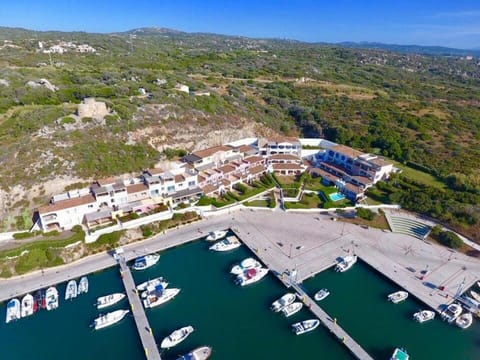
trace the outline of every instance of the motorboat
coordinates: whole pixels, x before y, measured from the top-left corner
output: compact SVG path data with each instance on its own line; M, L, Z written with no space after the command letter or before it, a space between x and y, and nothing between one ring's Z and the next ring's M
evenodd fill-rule
M422 323L427 321L432 320L435 318L435 313L434 311L426 310L421 310L421 311L414 313L413 317L417 322Z
M46 303L46 309L49 311L58 308L59 303L58 298L59 298L57 289L54 287L49 287L46 291L46 299L45 297Z
M212 352L212 348L208 346L204 346L196 348L187 354L179 357L177 360L205 360L209 358Z
M153 253L155 254L150 254L136 258L132 268L135 270L144 270L155 265L159 260L160 256L159 254Z
M292 293L287 293L272 303L271 308L272 311L277 312L281 311L284 307L293 303L296 299L296 295Z
M149 295L155 293L159 293L163 291L168 285L168 283L164 282L165 283L161 283L154 286L151 285L147 287L147 289L141 293L141 298L145 298Z
M71 280L67 283L65 295L65 300L73 299L74 298L77 296L77 284L75 280Z
M310 319L300 322L299 322L292 324L293 331L298 335L305 334L303 333L309 332L315 329L319 326L320 322L320 320L316 319Z
M96 305L97 309L100 309L108 307L113 305L117 303L126 297L127 296L123 293L114 293L109 295L98 297L95 305Z
M256 268L261 268L261 265L262 266L260 262L253 258L247 258L243 260L242 260L240 264L233 266L230 272L231 274L238 275L242 274L245 271L249 269Z
M480 302L480 294L472 290L471 289L470 294L474 300L475 299L478 302Z
M161 284L165 289L168 285L168 284L163 277L158 277L144 282L136 286L137 290L142 291L144 291L151 287L156 287L154 286Z
M457 326L463 329L466 329L471 326L471 325L473 321L473 317L471 313L469 312L467 312L463 314L456 318L455 322Z
M228 231L229 230L215 230L217 231L213 231L209 232L209 233L205 239L208 241L215 241L223 238L227 235Z
M328 296L330 295L330 293L328 289L324 288L320 290L314 295L314 299L317 301L320 301L324 299Z
M6 323L8 323L12 321L20 319L21 315L21 310L20 301L15 298L10 300L7 304L6 315Z
M84 276L84 277L81 278L78 284L78 288L77 295L84 294L82 293L87 293L89 289L89 285L88 278Z
M118 310L102 315L95 319L92 325L96 331L97 330L107 327L116 323L122 320L125 316L125 315L129 313L129 310Z
M301 302L293 302L293 303L286 306L281 310L283 314L287 317L289 317L293 315L301 310L303 306L303 303Z
M236 236L230 236L225 239L220 241L209 247L210 250L219 252L223 252L233 250L241 246L241 243Z
M158 293L149 294L143 301L145 308L152 308L160 305L167 302L172 299L179 293L181 289L177 288L168 288Z
M34 308L36 312L39 309L44 309L46 306L45 291L42 289L35 291L34 300L35 301Z
M195 329L191 326L187 326L181 328L174 331L168 336L163 339L160 346L162 348L171 348L175 346L186 339L194 330Z
M401 348L396 348L390 359L391 360L409 360L409 356L405 349Z
M357 256L355 255L350 256L350 255L343 258L342 259L342 260L337 263L335 267L335 271L340 272L344 272L351 268L357 261Z
M442 319L447 321L447 322L451 323L456 320L457 316L458 318L462 312L462 306L456 303L451 303L441 314Z
M407 299L409 294L405 291L398 291L388 295L387 299L395 304L397 304Z
M32 315L35 311L35 302L34 298L31 294L27 294L22 298L21 305L21 318L26 317Z
M251 284L259 281L263 278L268 274L269 270L268 268L252 268L254 269L250 269L246 270L243 274L238 275L235 281L236 284L239 285L243 286Z

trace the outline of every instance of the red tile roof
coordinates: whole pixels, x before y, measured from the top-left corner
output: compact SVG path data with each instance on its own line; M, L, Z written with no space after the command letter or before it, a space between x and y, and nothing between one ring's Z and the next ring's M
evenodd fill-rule
M130 185L126 187L128 195L129 194L143 192L148 190L148 188L146 185L142 184L133 184L135 185Z
M305 169L301 166L297 164L288 163L286 164L283 163L279 164L272 164L273 169L276 170L303 170Z
M196 151L195 150L192 154L201 158L209 157L209 156L213 155L218 152L225 152L233 149L229 146L225 145L219 145L221 146L216 146L209 148Z
M250 164L259 162L263 162L266 160L263 157L254 155L254 156L247 157L242 160Z
M271 160L295 160L300 161L301 159L297 156L289 154L277 154L269 156L270 161Z
M44 214L52 212L76 207L87 204L96 203L95 198L90 194L84 196L58 201L53 204L46 205L39 208L38 209L39 214Z
M351 158L355 158L359 156L364 154L364 153L360 151L344 145L338 144L333 146L328 149L344 155Z

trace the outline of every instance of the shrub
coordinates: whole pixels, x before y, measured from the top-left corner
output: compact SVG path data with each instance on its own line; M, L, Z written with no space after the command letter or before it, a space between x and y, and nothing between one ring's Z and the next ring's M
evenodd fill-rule
M42 236L47 237L55 237L61 234L60 233L58 230L53 230L49 232L46 232L42 233Z
M439 242L451 248L456 249L460 248L463 244L463 242L458 235L450 231L442 231L438 236L437 238Z
M70 230L75 233L79 233L83 231L83 229L81 225L76 225Z
M61 119L61 123L62 125L65 124L71 124L75 123L75 119L71 117L64 117Z
M115 231L117 232L113 232L105 234L100 235L98 239L94 242L87 245L88 247L92 249L99 248L103 246L104 246L108 249L112 249L116 247L120 238L124 232L125 231Z
M23 239L30 238L36 235L34 232L19 232L21 233L17 233L13 234L13 238L17 240L21 240Z
M144 238L147 238L153 235L153 231L151 227L147 225L143 225L145 226L141 226L141 228L142 234Z
M360 207L361 208L357 208L357 216L363 219L370 221L374 219L375 215L375 213L371 211L372 210L366 208Z

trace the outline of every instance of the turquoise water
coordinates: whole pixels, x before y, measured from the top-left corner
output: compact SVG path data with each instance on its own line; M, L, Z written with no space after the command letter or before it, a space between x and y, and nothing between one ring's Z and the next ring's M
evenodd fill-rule
M330 199L335 202L345 199L345 196L344 195L337 192L335 193L329 194Z

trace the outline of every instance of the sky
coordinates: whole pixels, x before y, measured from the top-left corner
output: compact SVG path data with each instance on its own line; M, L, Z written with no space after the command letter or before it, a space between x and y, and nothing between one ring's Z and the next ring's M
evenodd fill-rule
M48 30L104 32L126 31L134 28L156 26L191 32L206 32L262 38L285 38L311 42L324 42L363 41L402 44L434 45L461 48L480 48L480 0L318 0L205 0L201 1L167 0L27 0L2 0L0 7L0 26L21 27L36 30Z

